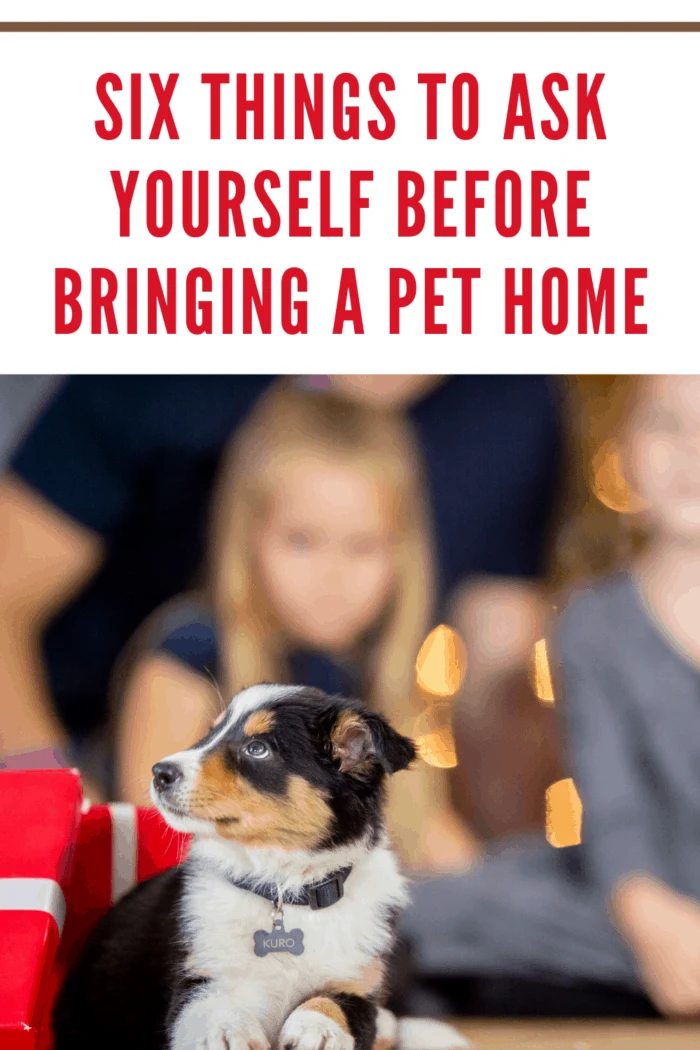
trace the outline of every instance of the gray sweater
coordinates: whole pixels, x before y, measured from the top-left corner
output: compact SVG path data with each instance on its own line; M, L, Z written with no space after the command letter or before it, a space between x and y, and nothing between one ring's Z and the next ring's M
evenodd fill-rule
M552 652L559 654L555 688L569 762L584 807L583 845L564 849L551 848L541 835L502 841L474 871L415 884L412 907L405 916L404 930L413 942L419 969L426 974L484 974L611 982L640 990L640 980L635 960L608 920L607 897L619 877L636 872L651 873L681 892L700 898L700 672L680 654L647 612L630 576L619 574L576 595L559 617Z
M572 773L584 807L582 854L591 879L607 894L619 878L631 872L648 872L680 891L700 898L700 670L685 659L646 609L632 577L619 574L583 592L562 614L556 635L556 648L559 654L560 708Z

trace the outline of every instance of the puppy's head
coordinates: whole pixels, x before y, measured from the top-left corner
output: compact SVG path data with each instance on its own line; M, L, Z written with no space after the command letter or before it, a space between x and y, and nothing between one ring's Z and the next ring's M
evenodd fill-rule
M333 697L306 687L259 685L239 693L206 737L189 749L170 756L153 766L152 798L168 822L178 830L217 835L248 846L300 850L323 849L358 839L381 823L384 777L407 767L416 754L412 741L396 732L382 717L366 710L359 702Z

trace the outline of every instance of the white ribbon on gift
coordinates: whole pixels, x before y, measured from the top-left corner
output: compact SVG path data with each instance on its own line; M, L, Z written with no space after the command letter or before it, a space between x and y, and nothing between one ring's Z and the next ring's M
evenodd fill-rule
M111 819L112 849L111 882L111 903L113 904L137 884L137 868L138 844L136 806L126 803L110 803L108 807ZM84 799L82 807L83 815L89 811L92 804L89 799Z
M57 881L47 878L0 877L0 911L38 911L51 915L55 921L60 935L63 929L66 912L65 898L61 887ZM136 817L136 807L125 803L114 803L109 806L112 828L112 870L111 874L112 900L113 904L137 883L137 851L138 847ZM89 801L83 808L83 813L89 809Z
M0 911L38 911L51 915L56 922L60 936L64 925L66 909L64 894L59 884L54 879L42 878L0 877Z
M112 905L137 883L137 866L138 844L136 816L136 807L126 803L111 803L109 807L112 824Z

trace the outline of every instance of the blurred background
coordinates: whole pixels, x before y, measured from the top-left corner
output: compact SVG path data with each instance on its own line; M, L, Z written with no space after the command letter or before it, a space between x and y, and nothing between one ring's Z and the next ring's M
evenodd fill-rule
M451 801L444 829L468 822L468 852L483 838L544 826L553 847L579 841L580 803L571 779L561 777L550 707L556 703L543 633L547 614L562 585L608 570L619 557L628 494L609 441L612 376L562 377L128 377L0 376L0 464L6 476L2 503L13 511L4 550L17 543L28 565L12 568L8 603L25 591L27 613L17 610L30 651L13 692L3 691L2 751L15 757L54 747L75 751L94 794L145 802L151 763L201 729L217 703L216 686L230 678L217 634L226 634L241 660L244 628L255 636L245 598L217 595L219 622L214 626L212 573L232 574L213 563L212 547L250 545L241 516L251 497L249 477L261 468L244 460L263 459L290 501L310 506L367 500L358 513L357 536L335 535L332 519L310 523L332 545L381 545L399 525L420 534L411 575L423 577L406 601L405 649L392 671L396 696L377 699L416 736L435 776L435 791ZM381 583L369 581L367 594L343 595L342 569L324 599L324 553L320 553L317 592L297 597L324 617L324 602L356 603L344 635L293 639L295 669L320 684L367 693L371 672L362 666L381 634ZM296 551L286 563L277 543L265 584L291 621L301 611L269 582L276 572L295 590L294 557L307 575L313 553ZM490 693L510 696L509 729L487 745L484 726L470 728ZM399 426L353 447L352 426L367 430L363 414L388 417ZM538 769L518 769L517 744L523 729L539 739ZM385 481L399 509L397 521L386 521L370 505ZM267 603L254 645L274 634L279 649L280 613ZM183 725L182 692L200 694L200 708L185 716L184 739L176 739L167 724ZM355 418L295 419L327 399L331 416L352 405ZM327 468L335 459L369 479L366 491ZM394 455L394 477L368 476L367 465ZM471 662L474 694L455 714L454 700L463 690ZM297 430L298 455L281 462L278 454ZM295 478L305 461L317 464L317 476ZM236 549L231 554L240 582L247 572ZM465 635L487 639L471 653ZM212 523L218 469L218 528ZM248 680L269 669L251 663ZM393 602L392 583L385 581L384 602ZM479 762L471 754L471 737L478 737ZM453 861L458 864L463 852L455 840Z
M502 845L533 835L561 854L582 842L582 802L560 738L558 674L549 641L551 624L572 593L629 564L645 544L645 503L628 480L622 443L635 376L245 376L0 376L0 757L7 769L78 765L89 797L147 804L152 763L202 737L234 691L259 681L297 682L361 697L416 740L421 758L416 768L393 777L388 804L389 832L405 866L421 878L471 870Z

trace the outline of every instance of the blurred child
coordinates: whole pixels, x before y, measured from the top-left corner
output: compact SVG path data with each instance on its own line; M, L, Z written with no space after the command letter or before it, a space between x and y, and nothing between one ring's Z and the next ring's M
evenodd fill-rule
M361 696L398 726L409 728L421 711L415 704L414 662L421 643L432 622L433 559L419 463L407 426L399 417L325 393L304 392L283 381L259 402L233 443L221 473L214 505L208 595L171 602L143 628L143 649L120 688L118 744L118 785L121 798L144 802L153 765L161 756L186 747L203 735L221 706L214 680L226 696L260 681L298 682ZM408 862L441 870L467 865L474 846L449 804L446 774L421 762L415 769L398 776L390 806L391 829Z
M646 994L658 1010L669 1015L700 1015L700 377L627 378L624 428L615 436L624 476L630 483L644 542L625 572L613 575L573 596L560 616L555 636L560 674L557 704L566 734L573 776L583 804L582 846L557 850L531 837L503 845L473 873L417 885L406 929L414 944L421 973L434 978L481 976L519 978L558 984L594 984Z

